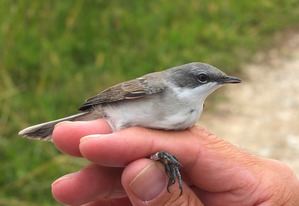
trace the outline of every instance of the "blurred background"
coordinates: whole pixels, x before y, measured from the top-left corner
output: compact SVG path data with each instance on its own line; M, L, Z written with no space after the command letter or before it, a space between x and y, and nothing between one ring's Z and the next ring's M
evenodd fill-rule
M75 113L77 108L89 97L96 94L107 87L122 81L132 79L147 73L194 61L206 62L220 68L228 74L242 73L245 67L243 65L251 61L258 51L270 49L276 34L299 26L299 0L282 1L278 0L249 1L229 0L199 0L181 1L177 0L135 1L109 0L86 1L82 0L49 1L31 0L16 1L2 0L0 4L0 167L0 205L59 205L51 195L50 185L55 179L69 172L72 172L88 163L80 159L68 157L57 150L51 143L27 140L17 136L18 131L30 125L63 117ZM208 100L215 104L223 99L218 92Z

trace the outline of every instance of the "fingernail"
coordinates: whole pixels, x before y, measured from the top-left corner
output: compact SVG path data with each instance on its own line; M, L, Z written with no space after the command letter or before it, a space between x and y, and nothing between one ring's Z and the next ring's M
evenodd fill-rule
M165 176L163 172L163 168L158 166L160 166L157 162L153 162L146 167L131 181L129 185L134 194L141 200L144 201L149 201L155 199L163 190L166 184L166 180Z
M57 123L54 127L54 129L58 127L59 126L64 125L62 124L74 123L71 121L64 121Z
M91 135L85 136L80 139L80 143L92 138L102 138L107 135L95 134L93 135Z
M77 172L65 175L54 181L51 185L51 187L52 187L59 184L59 183L72 180L74 179L74 175L75 177L80 171Z

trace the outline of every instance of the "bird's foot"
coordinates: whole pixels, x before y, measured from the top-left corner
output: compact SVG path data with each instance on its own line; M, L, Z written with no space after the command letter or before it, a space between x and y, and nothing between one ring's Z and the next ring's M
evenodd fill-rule
M180 195L182 194L183 190L181 174L180 175L179 168L183 167L175 156L165 151L160 151L162 152L158 152L150 156L150 159L155 160L160 160L163 164L165 168L165 171L169 179L167 187L167 191L170 192L169 189L176 181L177 178L179 186L181 193L180 191Z

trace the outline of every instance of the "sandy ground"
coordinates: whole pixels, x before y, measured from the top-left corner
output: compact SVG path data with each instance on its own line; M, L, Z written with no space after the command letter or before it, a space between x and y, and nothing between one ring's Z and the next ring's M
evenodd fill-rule
M279 43L274 43L275 48L268 51L257 54L255 63L246 66L242 75L243 84L231 85L221 89L227 99L219 103L213 111L204 112L198 123L217 135L238 146L259 156L280 160L290 166L299 178L299 31L297 33L280 37Z

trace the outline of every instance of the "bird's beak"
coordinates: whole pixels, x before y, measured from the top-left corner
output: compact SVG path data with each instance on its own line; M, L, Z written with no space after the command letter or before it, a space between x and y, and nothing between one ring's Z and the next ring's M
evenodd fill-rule
M219 82L220 84L235 83L241 83L242 82L241 79L235 77L229 76L225 76L221 78Z

